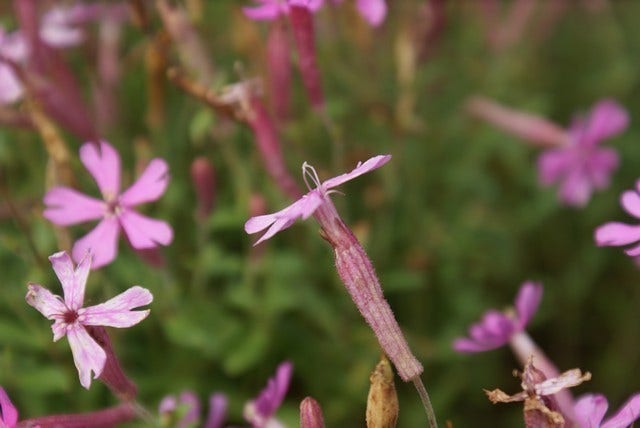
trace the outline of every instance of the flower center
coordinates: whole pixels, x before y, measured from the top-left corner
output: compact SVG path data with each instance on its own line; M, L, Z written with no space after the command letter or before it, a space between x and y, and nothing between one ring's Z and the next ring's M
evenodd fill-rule
M69 310L63 314L63 320L65 324L71 324L75 323L79 316L76 310Z

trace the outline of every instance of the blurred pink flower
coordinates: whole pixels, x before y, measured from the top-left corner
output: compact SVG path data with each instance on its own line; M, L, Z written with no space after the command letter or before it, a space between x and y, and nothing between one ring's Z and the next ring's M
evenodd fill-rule
M575 412L576 418L581 427L596 428L624 428L633 424L640 416L640 394L636 394L629 399L618 411L615 415L603 422L604 416L608 407L608 402L605 396L598 394L588 394L581 397L577 402L575 406Z
M540 156L538 160L539 179L543 185L550 185L558 182L560 186L558 197L568 205L583 206L587 203L594 189L605 189L609 184L610 177L618 165L618 156L616 150L609 148L599 148L598 144L603 140L614 136L624 131L628 124L629 119L627 111L613 100L606 99L598 102L586 117L575 119L568 131L570 142L567 146L545 150Z
M454 340L453 347L455 351L466 353L482 352L500 347L508 343L515 334L523 331L526 326L536 312L542 297L543 289L541 284L527 281L521 287L515 300L515 314L500 312L492 309L486 312L481 321L472 325L469 329L469 338L460 338Z
M303 176L309 192L284 209L272 214L262 215L250 218L245 224L245 231L250 234L256 233L268 228L267 232L253 245L256 245L270 238L280 231L288 228L299 218L306 219L311 216L330 194L337 191L331 189L379 167L391 160L391 155L380 155L372 158L363 163L359 162L356 168L350 172L329 179L321 183L314 168L305 162L302 167ZM316 188L311 188L308 178Z
M636 243L637 244L625 250L626 254L633 257L640 257L640 244L637 243L640 241L640 225L633 225L617 222L609 222L596 228L594 235L597 246L621 246ZM628 190L622 193L620 200L622 206L631 216L640 219L640 180L637 181L635 190Z
M82 386L88 389L91 383L91 372L95 372L95 379L102 373L107 357L105 351L88 333L84 326L107 326L121 328L130 327L138 323L148 316L150 310L133 311L133 309L152 303L153 297L149 290L138 286L134 286L104 303L83 308L86 283L91 265L91 254L87 253L75 269L72 260L66 252L58 252L49 257L53 268L63 288L64 299L52 293L47 289L38 284L29 283L26 298L27 303L35 308L48 319L54 320L52 327L55 342L66 335L68 339Z
M288 389L292 373L293 367L292 363L285 361L278 366L275 376L269 379L266 387L260 393L255 400L249 401L245 406L243 414L246 420L255 428L273 428L283 426L273 416L276 411L280 406Z
M22 85L12 66L9 62L16 63L21 63L26 59L28 51L26 42L19 32L7 33L0 25L0 104L10 104L15 102L22 98L24 90Z
M379 26L384 20L386 16L387 12L387 6L384 0L356 0L356 6L359 12L364 19L372 26Z
M289 5L303 6L314 12L321 8L325 0L253 0L258 5L243 8L244 15L253 20L273 20L282 15L287 15L290 10Z
M147 249L169 244L173 238L173 230L166 222L143 216L132 208L137 205L157 200L165 192L169 179L167 162L158 158L152 159L140 177L125 191L120 194L120 158L116 150L108 143L101 141L85 143L80 149L80 159L95 180L103 196L103 201L82 194L68 187L55 187L49 190L44 198L46 209L42 215L54 224L65 226L100 219L97 226L74 244L72 253L75 260L79 261L88 249L94 256L94 269L103 266L115 259L119 234L121 227L134 249Z
M12 403L5 390L0 386L0 428L14 428L17 426L18 418L18 413L16 408Z
M199 421L200 415L200 403L198 398L194 392L190 391L184 391L177 397L172 395L164 397L159 404L159 411L160 415L171 414L180 408L182 417L180 420L174 422L176 428L185 428L196 425Z

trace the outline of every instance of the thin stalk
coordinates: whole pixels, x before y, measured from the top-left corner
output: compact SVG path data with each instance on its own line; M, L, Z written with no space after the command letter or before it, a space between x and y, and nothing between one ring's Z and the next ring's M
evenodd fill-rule
M423 404L424 409L427 416L430 428L437 428L437 423L435 413L433 409L429 395L420 377L416 376L411 380L416 388L419 395Z

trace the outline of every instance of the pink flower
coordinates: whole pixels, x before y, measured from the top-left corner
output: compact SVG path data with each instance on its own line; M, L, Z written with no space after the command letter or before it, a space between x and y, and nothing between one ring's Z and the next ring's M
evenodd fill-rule
M598 144L603 140L614 136L624 131L628 124L629 119L628 114L624 108L612 100L606 99L597 103L586 117L576 119L568 130L569 142L567 146L545 150L538 159L539 180L544 185L550 185L554 183L559 183L559 199L569 205L583 206L587 203L594 189L603 189L609 185L610 176L618 166L618 156L615 150L610 148L599 148Z
M605 396L598 394L588 394L581 397L577 402L575 406L575 415L581 427L588 428L624 428L633 424L640 416L640 394L636 394L629 399L618 411L614 416L610 417L607 421L603 422L603 419L608 407L608 402Z
M133 209L136 205L157 200L165 191L169 181L168 166L164 160L156 158L151 161L142 174L126 191L120 193L120 157L114 148L103 140L98 143L85 143L80 149L80 159L96 182L103 196L103 201L82 194L68 187L55 187L49 190L44 198L46 209L42 215L54 224L65 226L100 219L98 225L73 245L73 258L78 262L89 249L94 257L94 269L112 262L116 255L119 232L122 228L128 240L135 249L149 249L161 245L167 245L172 241L173 231L166 222L143 216Z
M194 392L190 391L184 391L178 397L174 396L167 396L163 398L159 405L159 413L162 415L170 414L181 408L182 418L178 421L174 421L176 428L185 428L198 424L200 417L200 403L198 398Z
M633 257L640 256L640 245L636 243L640 240L640 225L633 225L617 222L610 222L598 227L595 231L594 237L598 246L621 246L635 243L637 244L625 250L626 254ZM622 193L620 200L622 207L632 216L640 219L640 180L637 181L635 190L629 190Z
M467 353L481 352L497 348L508 343L515 334L523 331L537 309L541 300L543 289L541 284L528 281L522 285L515 300L515 314L501 312L494 310L488 310L480 322L473 324L469 329L469 338L459 338L454 341L453 347L456 351Z
M269 379L267 386L263 389L255 400L250 401L245 405L244 412L244 417L255 428L273 428L282 426L273 416L276 411L280 406L288 389L293 367L290 362L286 361L278 366L275 376Z
M385 0L356 0L356 6L358 10L361 15L370 25L375 27L380 25L384 20L386 16L387 8Z
M7 61L15 63L20 63L26 59L28 51L26 41L18 32L8 33L0 26L0 105L10 104L15 102L22 98L24 91L23 86L12 67Z
M107 356L104 350L88 333L84 326L107 326L120 328L131 327L146 318L150 310L133 311L132 309L152 303L153 295L146 289L136 285L104 303L83 308L85 288L91 265L91 256L88 252L75 269L72 260L66 252L59 252L49 257L55 272L62 285L64 296L64 300L39 284L29 283L26 301L49 319L54 320L52 327L55 342L66 335L68 339L82 386L88 389L91 383L91 372L94 372L96 378L100 376L106 363Z
M18 414L17 410L12 403L5 390L0 386L0 428L14 428L17 426L18 418Z
M204 428L222 428L224 421L226 417L228 403L227 399L225 395L221 393L213 393L209 398L209 412L205 423Z
M314 13L321 8L325 0L253 0L258 5L249 7L243 7L244 15L253 20L273 20L282 15L287 15L289 12L289 5L305 6Z
M391 155L380 155L372 158L363 163L359 162L355 169L350 172L329 179L321 183L314 168L305 162L302 167L303 176L310 191L295 202L282 210L272 214L262 215L250 218L245 224L245 231L250 234L256 233L268 228L267 232L253 245L255 245L270 238L280 231L289 228L298 218L307 219L321 206L331 193L337 191L331 189L379 167L391 160ZM316 186L312 189L307 178Z

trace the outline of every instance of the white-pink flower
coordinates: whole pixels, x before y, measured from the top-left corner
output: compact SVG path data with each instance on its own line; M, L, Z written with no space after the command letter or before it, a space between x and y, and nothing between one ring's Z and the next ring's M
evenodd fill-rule
M169 244L173 238L172 228L165 222L144 216L133 209L136 205L157 200L165 191L169 180L168 165L164 160L156 158L151 161L142 174L126 191L120 193L120 157L114 148L105 141L85 143L80 150L80 159L95 180L103 196L103 200L92 198L67 187L55 187L49 190L43 199L46 206L43 216L56 225L66 226L100 219L98 225L84 237L75 242L72 252L77 263L89 249L94 256L93 267L97 268L106 265L115 259L119 233L122 228L132 246L136 249L147 249Z
M62 284L64 299L52 293L47 289L38 284L29 283L26 298L27 303L35 308L47 318L55 321L52 327L54 335L53 340L57 341L66 335L68 339L82 386L88 389L91 383L91 371L95 374L94 378L98 378L102 373L107 357L103 349L86 330L84 326L107 326L121 328L130 327L138 323L148 316L150 309L135 311L133 309L150 304L153 299L151 291L139 286L134 286L104 303L83 308L86 283L91 266L91 254L87 253L75 269L71 259L66 252L58 252L49 257L54 271Z

